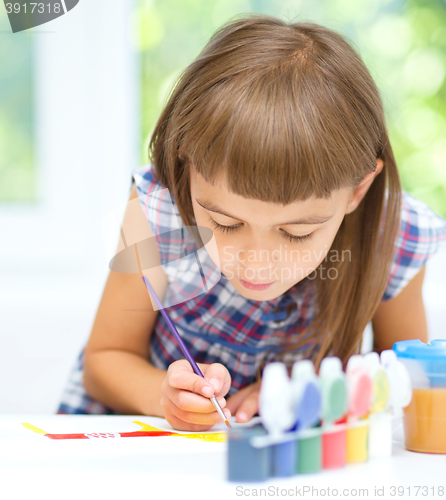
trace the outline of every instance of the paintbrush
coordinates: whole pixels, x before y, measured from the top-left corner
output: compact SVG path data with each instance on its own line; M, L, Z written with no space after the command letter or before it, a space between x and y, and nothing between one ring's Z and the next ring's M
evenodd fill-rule
M138 269L142 276L142 278L149 292L155 300L162 315L166 321L170 330L176 339L183 354L191 365L194 372L203 378L204 377L201 371L190 354L186 346L180 336L175 326L164 309L162 304L156 293L146 277L143 275L137 244L134 245ZM219 414L229 429L231 426L219 404L214 394L210 399ZM125 248L128 248L124 232L121 226L120 234L121 233L122 242Z
M158 297L153 288L150 284L147 278L143 275L142 277L145 284L150 293L154 299L162 315L167 323L170 330L176 339L183 354L191 365L194 372L198 375L204 378L204 377L200 369L192 357L172 321L164 309L161 302ZM227 427L231 427L231 426L217 400L214 394L210 399L219 414L227 426Z

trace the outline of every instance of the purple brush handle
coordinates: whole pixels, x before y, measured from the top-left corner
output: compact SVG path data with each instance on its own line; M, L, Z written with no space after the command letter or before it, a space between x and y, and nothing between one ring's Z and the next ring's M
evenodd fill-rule
M201 371L189 352L186 346L180 336L175 326L169 317L164 309L162 304L149 282L147 278L143 275L143 280L146 286L151 294L155 300L162 315L166 321L172 333L175 337L185 358L189 361L195 373L203 378L204 377Z

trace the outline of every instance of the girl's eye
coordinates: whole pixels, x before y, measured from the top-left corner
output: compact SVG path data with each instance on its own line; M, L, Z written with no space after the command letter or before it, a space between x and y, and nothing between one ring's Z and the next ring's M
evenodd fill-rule
M217 222L213 219L211 219L211 222L214 227L215 228L220 231L224 233L228 233L237 230L241 225L242 224L231 225L233 226L228 226L222 225Z
M218 230L224 233L229 233L234 231L240 228L243 224L238 224L230 226L227 226L220 224L211 218L211 222L214 227ZM303 236L297 236L289 234L285 231L281 230L282 235L286 238L293 242L297 242L301 243L309 240L312 238L313 232Z
M310 240L312 237L314 233L310 233L306 235L300 236L291 235L285 231L281 230L281 232L285 238L289 239L292 242L297 242L302 243Z

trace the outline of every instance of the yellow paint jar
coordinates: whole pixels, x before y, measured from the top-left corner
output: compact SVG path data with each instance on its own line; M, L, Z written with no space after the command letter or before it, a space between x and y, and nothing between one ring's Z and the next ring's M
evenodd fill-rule
M354 423L348 428L346 433L347 445L347 455L346 459L347 463L361 463L368 460L368 430L369 428L367 419L359 420Z

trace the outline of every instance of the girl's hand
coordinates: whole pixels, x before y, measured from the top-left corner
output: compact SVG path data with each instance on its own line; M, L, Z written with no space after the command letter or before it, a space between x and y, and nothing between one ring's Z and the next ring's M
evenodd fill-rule
M200 432L210 429L213 425L223 421L209 398L214 394L228 419L231 415L228 409L224 409L226 402L223 396L228 393L231 383L231 378L227 369L220 362L209 365L197 363L205 378L195 374L188 360L179 360L170 365L161 387L162 392L161 403L165 413L165 417L172 427L179 430L194 431Z
M258 411L258 401L261 383L261 381L258 381L248 386L228 398L226 407L236 416L236 421L242 423L249 421Z

